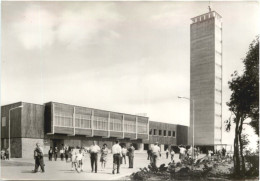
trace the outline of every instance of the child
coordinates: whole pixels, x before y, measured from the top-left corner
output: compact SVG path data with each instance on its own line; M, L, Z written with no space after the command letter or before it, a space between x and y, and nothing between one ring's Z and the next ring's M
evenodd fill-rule
M76 162L78 163L78 167L80 170L80 171L77 169L78 172L82 171L81 172L83 171L82 167L83 163L82 159L83 161L83 154L81 148L78 153L76 155Z
M77 154L75 149L73 147L71 150L71 159L72 163L71 167L72 165L72 170L74 170L73 166L74 168L74 164L76 167L76 161L77 163L76 158L76 156ZM75 169L76 169L76 168L75 167Z

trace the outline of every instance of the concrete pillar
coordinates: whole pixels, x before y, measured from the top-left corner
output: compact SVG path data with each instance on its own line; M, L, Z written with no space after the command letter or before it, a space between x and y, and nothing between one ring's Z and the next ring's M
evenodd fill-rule
M145 144L142 143L138 144L138 151L144 151L144 145Z

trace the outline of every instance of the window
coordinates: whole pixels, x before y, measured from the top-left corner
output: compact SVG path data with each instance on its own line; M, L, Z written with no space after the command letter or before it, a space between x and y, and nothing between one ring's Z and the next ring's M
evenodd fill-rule
M168 136L171 136L171 131L168 131Z
M94 126L93 128L99 130L108 130L108 119L104 117L94 116L93 122Z
M162 135L162 130L159 130L159 135Z
M157 131L158 130L154 129L154 135L157 135Z
M175 137L175 131L172 131L172 137Z
M136 131L136 122L135 121L131 121L125 120L124 123L124 129L125 127L124 131L126 132L135 133Z
M54 124L55 126L68 127L73 127L73 118L72 114L70 114L63 112L65 113L56 113L55 116L55 120Z
M76 114L75 117L75 127L80 128L91 128L91 115Z
M152 135L152 129L150 129L149 134L150 135Z
M2 127L5 127L6 125L6 117L2 117Z
M138 133L143 133L147 134L147 123L142 122L138 122Z
M123 129L122 125L122 121L123 120L119 119L110 118L110 130L115 131L122 131L122 127Z
M164 130L164 136L168 136L166 134L166 130Z

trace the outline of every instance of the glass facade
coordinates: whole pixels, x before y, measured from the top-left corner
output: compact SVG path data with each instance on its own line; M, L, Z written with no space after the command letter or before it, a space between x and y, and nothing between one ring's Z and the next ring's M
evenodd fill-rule
M53 106L53 119L54 125L52 126L58 127L77 128L82 129L86 129L101 130L108 131L123 132L139 134L148 134L148 117L141 117L133 115L124 115L124 114L98 110L67 105L56 103Z

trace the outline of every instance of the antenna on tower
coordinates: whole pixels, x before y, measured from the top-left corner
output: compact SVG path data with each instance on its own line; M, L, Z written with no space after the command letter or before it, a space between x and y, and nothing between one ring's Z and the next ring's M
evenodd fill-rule
M211 12L210 1L209 2L209 7L208 5L209 11L210 12Z

